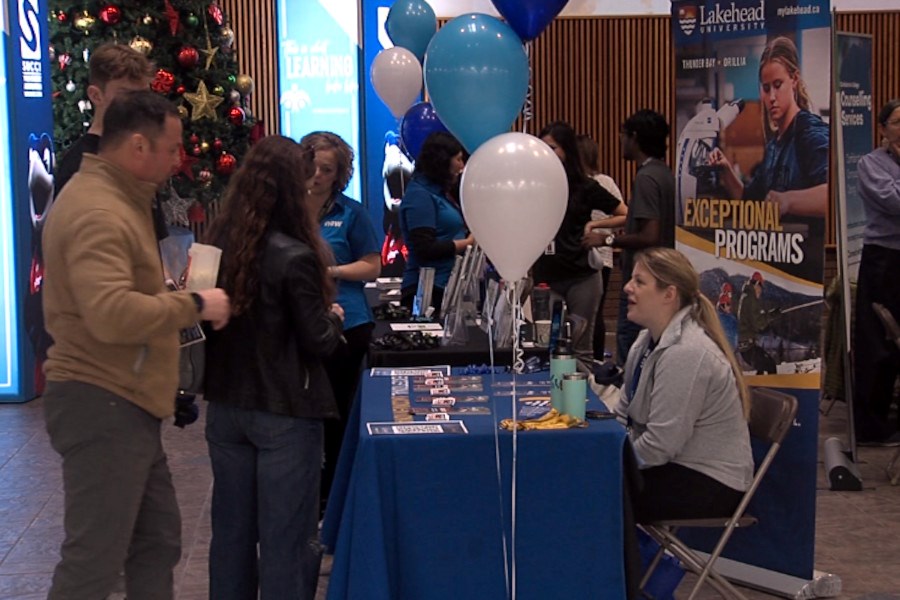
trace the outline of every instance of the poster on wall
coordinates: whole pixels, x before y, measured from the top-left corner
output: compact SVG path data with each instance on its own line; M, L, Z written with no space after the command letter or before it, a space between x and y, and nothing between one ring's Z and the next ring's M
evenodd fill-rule
M345 193L352 198L359 200L361 190L359 172L361 134L359 94L359 51L358 0L313 0L300 3L284 0L278 0L277 9L278 70L279 74L281 133L296 140L313 131L329 131L341 136L354 150L354 174Z
M802 3L767 0L736 0L732 2L677 0L672 3L672 23L676 62L676 117L677 247L688 256L701 277L701 290L712 302L750 384L780 389L796 396L801 404L794 426L754 503L761 525L738 533L726 549L726 557L805 580L813 576L819 384L822 355L820 344L825 226L829 200L831 14L828 0L807 0Z
M0 157L0 293L0 401L27 401L40 392L43 381L34 355L44 332L39 292L43 274L36 241L53 198L53 171L55 160L52 136L53 129L49 78L47 7L45 0L8 0L2 12L10 19L3 24L3 59L0 66L5 83L0 104L0 140L5 146Z

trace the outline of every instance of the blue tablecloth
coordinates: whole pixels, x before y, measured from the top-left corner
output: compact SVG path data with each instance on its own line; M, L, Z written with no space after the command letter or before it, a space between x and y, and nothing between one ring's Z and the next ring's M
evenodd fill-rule
M391 405L391 378L365 375L348 429L323 528L323 540L335 553L328 593L328 599L392 600L461 599L477 600L507 598L504 570L503 531L510 544L512 433L499 431L502 495L498 481L494 434L497 420L511 416L511 397L492 397L492 415L465 417L468 435L370 436L365 423L394 420ZM616 421L591 421L586 429L518 432L516 543L517 598L524 600L624 598L622 469L625 431ZM546 379L547 373L519 376L520 380ZM485 393L496 390L484 376ZM496 375L496 381L509 381L510 375Z

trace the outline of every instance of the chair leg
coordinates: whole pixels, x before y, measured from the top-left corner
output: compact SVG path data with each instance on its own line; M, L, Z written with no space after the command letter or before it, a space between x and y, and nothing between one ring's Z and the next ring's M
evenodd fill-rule
M641 590L642 594L645 587L649 581L653 573L659 564L663 556L665 549L661 544L660 547L648 567L639 584L639 590Z
M900 480L900 448L894 454L886 469L891 485L896 486Z
M694 573L698 576L698 580L695 584L688 600L693 600L703 583L708 583L713 587L725 598L740 600L746 600L744 596L729 582L715 571L707 568L708 564L695 555L693 551L674 535L674 531L661 528L657 530L662 539L658 541L688 567Z

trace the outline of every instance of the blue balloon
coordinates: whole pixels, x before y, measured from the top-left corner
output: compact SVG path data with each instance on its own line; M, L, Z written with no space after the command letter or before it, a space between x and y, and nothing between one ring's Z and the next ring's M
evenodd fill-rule
M471 154L484 142L498 134L507 132L522 108L527 94L529 75L528 59L520 39L510 27L498 19L479 13L469 13L451 20L434 35L426 53L424 76L428 94L440 119Z
M493 5L523 41L530 41L537 37L561 11L569 0L492 0Z
M400 134L403 147L409 157L416 159L426 138L434 132L443 131L448 131L446 127L440 120L431 103L427 102L418 102L408 109L403 118L400 127Z
M408 49L417 57L420 63L424 60L426 49L437 28L437 21L434 11L427 2L420 0L396 0L390 9L385 24L387 33L394 45Z

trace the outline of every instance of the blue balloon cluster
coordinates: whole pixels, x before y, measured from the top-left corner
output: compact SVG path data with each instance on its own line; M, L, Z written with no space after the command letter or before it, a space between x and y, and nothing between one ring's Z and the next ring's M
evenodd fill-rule
M407 155L415 161L426 138L435 132L448 130L439 118L430 102L419 102L410 107L404 116L400 126L400 134L403 147Z
M537 37L553 20L567 4L568 0L491 0L494 6L523 41L530 41Z
M385 24L386 31L394 45L408 49L418 58L419 62L423 62L427 46L437 28L437 23L435 13L429 4L423 0L397 0L390 8Z

